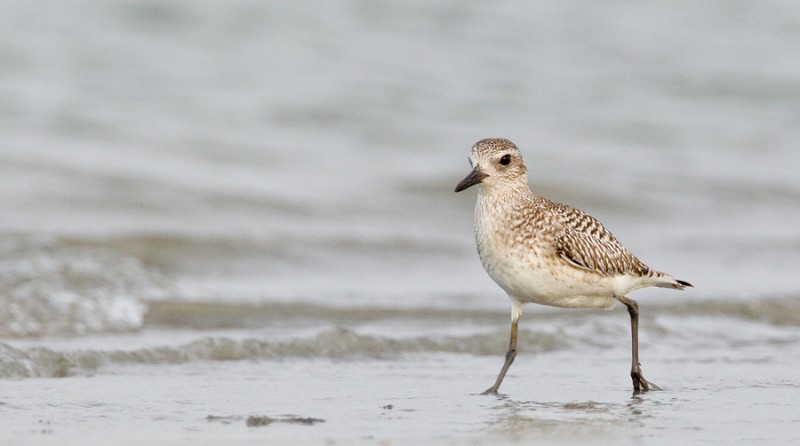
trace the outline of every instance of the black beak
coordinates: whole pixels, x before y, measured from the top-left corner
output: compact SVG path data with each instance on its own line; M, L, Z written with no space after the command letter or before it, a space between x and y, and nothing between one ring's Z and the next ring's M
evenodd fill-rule
M488 177L488 175L484 173L477 166L455 187L455 192L459 192L477 184L481 183L484 178Z

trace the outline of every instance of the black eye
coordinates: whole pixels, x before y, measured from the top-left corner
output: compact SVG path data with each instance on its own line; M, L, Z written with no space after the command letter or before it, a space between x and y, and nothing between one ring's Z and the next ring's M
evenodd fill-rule
M506 165L510 164L511 160L511 155L507 154L504 154L500 159L500 161L499 161L501 165Z

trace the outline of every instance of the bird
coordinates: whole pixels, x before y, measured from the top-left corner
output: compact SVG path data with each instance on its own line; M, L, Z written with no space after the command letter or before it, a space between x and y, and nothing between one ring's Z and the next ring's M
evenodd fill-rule
M631 377L635 394L661 388L644 378L639 361L638 348L639 304L625 295L635 290L652 286L681 290L693 285L669 274L655 270L646 265L621 244L597 219L574 207L547 199L532 192L528 182L527 169L520 150L512 141L502 138L487 138L474 143L469 156L471 171L455 188L456 193L474 186L479 186L474 217L475 238L481 263L491 279L507 293L512 302L510 339L504 362L494 384L482 393L496 395L517 354L517 333L523 304L529 303L568 308L611 308L618 302L624 304L630 316L632 353Z

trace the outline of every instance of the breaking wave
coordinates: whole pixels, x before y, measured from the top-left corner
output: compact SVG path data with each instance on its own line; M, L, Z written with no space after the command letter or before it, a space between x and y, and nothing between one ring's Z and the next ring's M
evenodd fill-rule
M71 335L98 332L123 332L141 328L146 310L145 299L163 297L167 295L158 275L144 267L139 260L106 248L75 244L53 238L41 237L37 238L22 237L0 239L0 336L8 338L66 334Z
M185 344L128 350L89 350L61 351L41 347L19 349L0 342L0 378L64 377L85 374L105 366L129 364L178 364L199 361L279 360L295 358L365 359L385 359L408 353L449 352L482 355L498 355L498 338L504 336L497 332L464 336L429 337L423 336L407 339L395 339L379 336L359 334L352 330L344 328L332 328L310 337L276 341L252 338L236 339L225 337L204 337ZM521 335L530 341L537 339L528 351L532 352L553 350L564 347L564 340L552 333L536 333L522 330Z
M303 359L368 360L394 359L406 354L447 353L497 356L503 354L508 335L507 315L499 312L472 310L329 308L306 304L238 304L206 302L152 301L143 327L189 330L198 330L198 338L188 342L124 349L66 349L37 346L17 347L0 342L0 379L85 375L102 368L135 364L148 365L182 364L203 361L280 360ZM662 344L676 340L685 348L687 342L705 346L711 340L725 348L753 344L752 332L760 333L758 342L779 345L800 340L800 303L795 298L750 301L703 301L648 308L644 331L657 334ZM558 310L529 316L532 323L520 327L519 341L526 355L570 349L627 348L628 320L624 311L604 317L602 311L590 316L588 311ZM301 320L308 326L328 327L315 330L315 334L276 339L251 334L240 337L230 335L204 336L202 330L238 327L270 326L275 328L278 321L288 324L289 335ZM380 330L384 323L395 328L406 321L415 323L410 330ZM437 328L467 326L456 335ZM360 328L364 323L372 328L364 330Z
M144 318L144 324L174 328L209 329L248 328L265 326L278 323L323 322L335 324L343 324L401 320L436 322L453 321L493 322L509 318L506 310L419 308L350 307L328 306L304 302L282 302L250 303L207 301L162 300L148 302L148 310ZM745 300L733 300L717 299L643 304L643 318L655 315L683 317L690 316L724 317L773 325L800 326L800 298L793 296ZM553 310L539 307L548 319L572 320L585 318L587 313L579 310Z

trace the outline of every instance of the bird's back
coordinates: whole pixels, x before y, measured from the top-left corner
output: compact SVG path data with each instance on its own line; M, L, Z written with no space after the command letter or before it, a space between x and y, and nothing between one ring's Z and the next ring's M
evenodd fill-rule
M603 224L590 215L578 209L568 205L552 201L542 198L549 203L548 209L556 215L561 224L557 230L556 245L557 253L562 259L573 266L605 276L613 276L627 274L638 276L647 275L650 269L621 244L611 232L605 228Z

